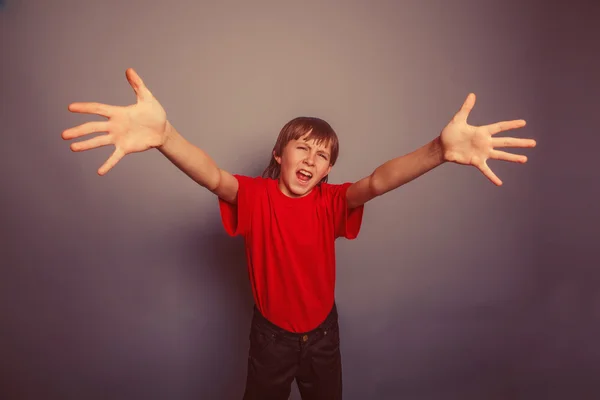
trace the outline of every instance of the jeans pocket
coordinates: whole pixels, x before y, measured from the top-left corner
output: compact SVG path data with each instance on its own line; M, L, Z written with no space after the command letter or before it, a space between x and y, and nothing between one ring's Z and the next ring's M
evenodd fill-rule
M250 355L254 357L258 357L274 342L276 338L276 334L267 330L261 330L253 327L250 333Z

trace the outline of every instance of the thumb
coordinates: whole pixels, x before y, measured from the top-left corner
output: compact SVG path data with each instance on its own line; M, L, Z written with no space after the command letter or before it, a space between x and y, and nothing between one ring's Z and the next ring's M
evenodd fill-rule
M105 162L97 171L98 175L103 176L107 174L125 155L125 154L121 149L117 148L114 151L111 155Z
M470 93L465 100L463 104L459 110L455 115L454 119L460 121L466 122L467 119L470 113L474 106L476 99L476 97L474 93Z
M148 100L152 95L148 88L145 85L141 78L133 68L128 68L126 71L126 77L130 85L133 89L136 95L139 100Z

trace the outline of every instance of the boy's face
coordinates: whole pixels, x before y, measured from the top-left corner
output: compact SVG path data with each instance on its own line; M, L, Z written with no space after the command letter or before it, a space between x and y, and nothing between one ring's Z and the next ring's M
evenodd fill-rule
M330 160L331 156L330 145L326 146L322 143L318 146L314 140L306 140L306 137L311 133L309 132L297 140L291 140L284 149L281 157L274 154L275 159L281 165L279 185L281 191L286 195L290 197L301 197L307 195L331 170Z

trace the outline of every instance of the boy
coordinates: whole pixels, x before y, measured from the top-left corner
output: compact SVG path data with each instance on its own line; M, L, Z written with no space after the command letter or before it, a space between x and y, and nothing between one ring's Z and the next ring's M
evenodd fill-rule
M72 151L83 151L111 144L115 145L115 151L97 172L103 176L127 154L156 148L187 175L217 196L223 224L228 234L244 236L250 281L255 302L254 315L251 326L247 379L244 399L287 399L295 378L303 399L341 399L342 378L337 311L334 298L335 276L335 239L341 236L353 240L359 233L365 203L410 181L447 161L475 166L496 185L503 184L486 164L488 158L524 163L527 157L499 151L495 147L534 147L535 140L493 137L496 133L525 126L524 120L508 121L481 127L469 126L466 121L476 99L472 93L451 121L434 140L413 152L382 164L368 176L356 182L336 185L327 183L327 177L337 159L339 146L337 135L328 123L316 118L301 117L288 122L281 131L273 150L271 161L261 178L233 175L223 170L202 150L186 141L167 120L165 111L133 69L127 69L126 76L137 97L137 104L121 107L92 103L74 103L69 106L69 111L102 115L109 120L89 122L64 131L62 137L67 140L98 132L107 134L71 145Z

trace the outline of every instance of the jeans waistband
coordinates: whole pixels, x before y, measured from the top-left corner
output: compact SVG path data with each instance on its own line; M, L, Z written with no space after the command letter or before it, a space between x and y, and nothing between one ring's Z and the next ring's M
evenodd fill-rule
M337 307L335 303L334 303L331 310L324 321L319 326L308 332L297 333L286 330L274 324L264 317L255 305L254 308L254 323L258 323L262 327L266 328L278 337L289 339L295 341L303 341L305 342L310 338L314 336L321 336L333 327L337 322L338 318Z

